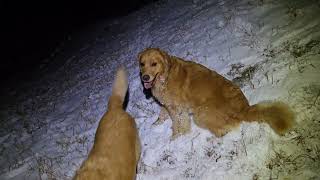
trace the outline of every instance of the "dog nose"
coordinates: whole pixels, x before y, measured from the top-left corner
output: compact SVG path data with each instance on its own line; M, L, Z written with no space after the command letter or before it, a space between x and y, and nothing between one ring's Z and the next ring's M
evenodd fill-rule
M150 76L148 75L143 75L142 78L143 81L148 81L150 78Z

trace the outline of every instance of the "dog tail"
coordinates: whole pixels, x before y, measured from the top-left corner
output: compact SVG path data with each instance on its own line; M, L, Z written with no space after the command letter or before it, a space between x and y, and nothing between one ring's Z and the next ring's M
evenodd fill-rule
M113 108L122 108L123 106L124 101L128 88L128 84L127 73L124 67L120 67L117 72L115 78L113 85L112 92L111 97L110 95L108 106L109 110Z
M284 103L280 102L262 102L249 107L248 111L247 111L245 120L249 122L253 121L264 122L268 123L270 126L277 134L282 135L294 125L295 121L295 116L293 112L290 108L289 106Z

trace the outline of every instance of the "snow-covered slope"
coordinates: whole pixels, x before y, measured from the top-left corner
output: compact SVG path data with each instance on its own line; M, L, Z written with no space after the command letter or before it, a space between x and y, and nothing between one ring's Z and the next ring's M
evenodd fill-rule
M80 47L75 47L71 50L65 46L45 62L52 66L59 66L58 70L53 72L44 67L38 81L25 83L18 88L7 89L15 101L1 105L0 143L0 179L70 179L90 150L98 123L105 110L116 68L124 64L129 71L130 95L127 111L136 119L142 144L142 151L137 178L142 180L171 179L319 179L320 159L320 96L320 3L316 0L305 1L249 0L214 0L210 1L194 0L185 0L170 1L164 0L150 5L145 8L126 17L109 22L100 22L74 37L67 44L76 43ZM174 55L203 64L237 83L241 87L251 104L261 101L279 99L291 105L297 113L297 126L283 137L277 136L266 124L243 123L240 128L227 134L221 138L217 138L208 132L193 125L192 133L170 142L171 128L170 120L159 126L152 125L159 113L159 107L152 98L146 99L140 82L136 56L138 52L149 46L159 47Z

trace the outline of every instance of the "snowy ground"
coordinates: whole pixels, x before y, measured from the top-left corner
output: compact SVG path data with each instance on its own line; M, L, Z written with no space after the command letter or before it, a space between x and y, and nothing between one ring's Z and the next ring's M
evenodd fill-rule
M19 88L7 88L9 100L12 96L16 100L9 103L2 103L0 111L1 124L0 135L0 179L70 179L90 150L98 123L105 110L115 70L120 65L125 64L129 72L130 86L130 99L127 110L136 119L142 144L142 152L137 175L138 180L197 179L320 179L320 12L320 2L316 0L302 1L258 0L214 0L210 1L194 0L180 0L174 1L162 0L126 17L110 22L99 22L95 25L83 30L83 33L73 36L44 62L38 81L27 82ZM240 128L221 138L217 138L208 132L193 125L191 133L174 141L170 141L170 120L159 126L151 125L157 118L159 107L152 99L146 99L139 78L139 73L136 56L138 52L149 46L162 48L171 54L198 62L218 72L239 85L252 104L265 100L279 99L291 105L297 113L297 126L283 137L277 136L267 125L254 123L243 123ZM50 71L52 66L60 67L57 71ZM78 44L71 48L70 44Z

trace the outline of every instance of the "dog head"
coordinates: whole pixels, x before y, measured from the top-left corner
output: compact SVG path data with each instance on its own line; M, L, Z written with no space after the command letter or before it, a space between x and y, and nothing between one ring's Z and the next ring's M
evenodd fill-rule
M165 52L157 48L148 48L143 51L139 53L138 57L140 69L141 77L143 84L145 89L150 89L160 80L164 80L166 77L166 73L167 75L170 65L170 59L169 55Z

